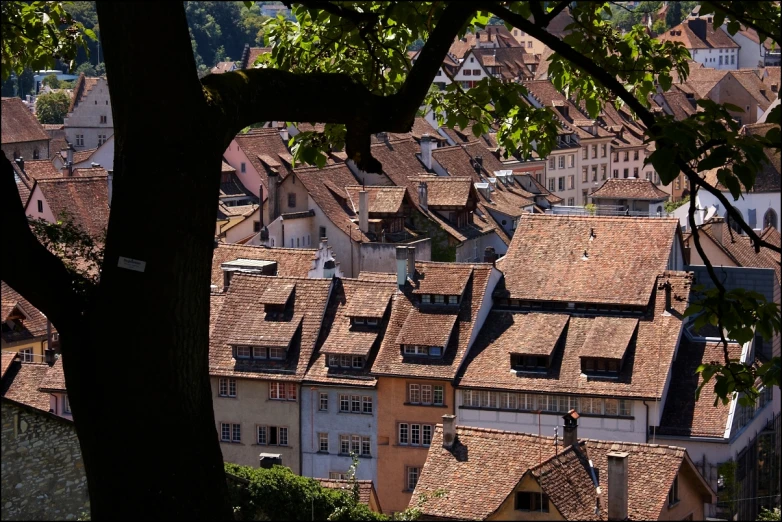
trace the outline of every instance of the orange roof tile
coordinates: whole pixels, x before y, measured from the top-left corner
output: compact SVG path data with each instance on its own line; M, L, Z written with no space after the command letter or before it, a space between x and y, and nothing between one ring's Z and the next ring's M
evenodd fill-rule
M213 252L211 284L216 286L222 291L224 279L221 264L239 259L265 260L277 262L277 275L283 277L306 278L313 265L317 251L313 249L303 249L271 248L259 246L255 246L219 243Z
M6 374L7 378L12 379L8 384L3 397L17 402L46 412L50 412L50 394L42 392L38 389L49 368L48 364L42 363L19 363L18 369L10 368Z
M2 106L0 112L1 139L3 144L20 143L38 141L49 141L49 136L31 112L25 105L20 98L14 97L4 98L1 101Z
M588 196L592 198L623 199L645 200L656 201L667 199L669 195L655 186L650 180L643 178L638 179L630 178L609 178L596 190Z

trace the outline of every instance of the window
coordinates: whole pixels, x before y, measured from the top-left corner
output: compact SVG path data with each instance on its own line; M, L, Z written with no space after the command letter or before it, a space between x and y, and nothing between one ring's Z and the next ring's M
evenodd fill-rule
M434 303L437 304L444 304L445 302L445 297L446 296L437 294L435 295L434 296Z
M623 176L624 178L628 178L629 176L629 170L628 168L624 168L623 171Z
M219 396L224 397L236 397L236 379L230 378L219 378Z
M639 169L638 167L634 167L633 172L633 176L636 178L640 177L639 176Z
M329 472L329 479L332 480L347 480L348 478L348 474L343 472Z
M568 189L574 189L575 187L575 175L572 175L568 176Z
M409 425L406 423L399 423L399 432L398 443L401 445L407 445L409 442Z
M629 161L629 151L625 151L624 154L624 161Z
M288 193L288 207L293 209L296 205L296 194L294 193Z
M77 134L76 137L76 146L79 147L83 147L84 145L84 135L80 134Z
M363 396L362 399L362 412L366 414L372 414L373 412L373 400L371 396Z
M575 166L575 156L576 155L572 154L568 156L568 165L571 169L572 168Z
M282 360L285 356L285 348L281 347L269 347L269 358L272 359Z
M319 226L319 238L322 239L327 237L326 230L326 228L321 226L320 228Z
M37 204L38 212L41 213L43 212L43 201L39 199L38 201L37 199Z
M564 191L565 189L565 178L566 177L562 176L558 178L558 185L559 191Z
M632 405L631 401L624 399L619 399L619 415L624 416L632 416Z
M433 431L433 425L423 424L425 425L419 424L399 423L399 445L423 446L427 446L431 444L431 438Z
M601 147L601 157L605 158L606 156L607 158L607 144L602 144Z
M421 402L420 388L420 384L414 384L410 383L408 387L409 392L408 395L408 400L410 403L417 404Z
M618 162L619 160L619 154L620 153L616 152L614 154L614 162Z
M473 75L478 76L480 76L481 72L480 69L474 69L473 71Z
M511 357L511 365L514 370L529 371L546 371L548 364L548 357L544 356L527 355L513 354Z
M565 167L565 157L564 155L559 157L559 167L560 169L564 169Z
M371 444L370 437L361 437L361 450L359 455L365 457L371 456Z
M592 171L592 181L595 182L598 180L597 169L597 165L593 165L591 169Z
M354 413L361 413L361 397L357 395L352 395L351 398L351 412Z
M422 425L422 442L424 446L428 446L431 444L432 436L432 425Z
M359 368L357 369L363 368L364 364L364 358L361 356L353 356L352 359L352 368Z
M588 146L587 148L586 146L582 148L582 159L588 159Z
M464 69L463 72L464 75L467 76L471 76L472 74L472 70L466 69ZM471 59L472 61L472 58Z
M603 412L603 399L591 397L581 397L579 402L580 408L580 413L601 415Z
M288 427L264 426L257 426L257 439L259 445L263 445L288 446Z
M606 180L607 178L607 165L605 164L604 163L601 167L601 178L602 180Z
M555 192L555 178L549 178L549 192Z
M240 443L241 441L241 428L240 424L228 423L221 423L221 441L225 442Z
M613 178L618 178L619 176L619 171L618 169L614 169L613 172Z
M287 383L286 386L286 390L287 400L292 401L296 401L297 399L297 385L294 383Z
M719 56L719 65L722 65L723 63L723 56Z
M582 167L582 183L587 183L588 181L588 167L584 166L586 167Z
M107 122L107 116L105 115L101 115L100 118L100 123L102 124L106 124Z
M730 62L731 64L735 64L735 55L731 55L730 58Z
M420 475L420 468L416 467L407 467L406 471L407 477L407 489L412 492L415 488Z
M267 357L267 348L265 347L252 347L252 355L254 359L266 359Z
M678 480L678 474L674 479L673 483L669 492L668 499L669 506L673 506L675 504L679 502L679 498L678 491L679 487Z
M37 148L35 148L33 152L33 159L39 159L39 149Z
M286 400L286 383L278 382L271 382L269 385L269 398L275 400Z
M568 206L575 206L575 198L568 198Z
M591 373L596 374L599 376L616 376L619 370L619 359L614 359L602 358L582 357L582 371L585 373Z
M350 453L350 435L340 435L340 454L342 454L346 455Z
M533 47L533 43L532 41L528 41L527 44L527 48L531 48Z
M240 171L241 173L245 173L246 171L246 164L245 162L241 162L240 167Z
M279 445L282 446L287 446L288 444L288 428L285 427L281 427L277 430L279 430Z
M598 157L598 149L597 145L592 145L592 157L593 159Z
M248 346L236 346L236 353L235 358L240 359L238 358L249 359L250 357L250 347Z
M618 415L618 399L605 399L605 404L604 415Z
M319 400L319 411L328 411L328 404L329 398L328 393L320 393Z
M318 434L319 444L319 452L329 453L329 449L328 434L326 433L320 433Z
M98 137L98 143L97 141L98 146L100 146L104 144L107 141L106 136L105 134L99 134Z
M436 405L444 405L444 386L440 385L433 385L433 403Z
M530 511L549 512L549 499L546 494L535 492L516 492L516 499L515 510Z
M71 413L71 409L69 399L67 395L66 394L63 398L63 412L66 413Z
M340 412L349 412L350 410L350 400L348 395L342 395L341 393L340 398Z

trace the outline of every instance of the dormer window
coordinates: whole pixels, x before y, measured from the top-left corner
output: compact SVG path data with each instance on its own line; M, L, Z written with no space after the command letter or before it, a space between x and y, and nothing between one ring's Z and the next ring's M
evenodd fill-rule
M235 346L235 359L249 359L251 356L251 346Z
M444 304L445 302L445 296L441 295L434 295L434 301L432 301L436 304Z
M365 365L365 357L362 356L341 354L328 354L327 366L331 368L343 368L362 369Z
M267 359L267 348L265 347L259 347L257 346L252 348L253 354L253 358L256 359Z
M428 357L437 358L442 357L443 351L443 347L437 346L413 345L403 345L403 349L404 355L409 356Z
M585 357L581 357L582 369L582 373L600 376L617 376L620 368L620 361L616 359Z
M598 317L593 320L592 326L579 352L582 373L590 377L601 377L614 378L618 377L626 353L634 338L637 331L638 319L633 318Z
M511 354L511 368L517 371L528 371L543 372L547 371L549 363L549 357L538 355L533 355Z
M378 318L366 317L350 317L351 326L377 326L379 322Z

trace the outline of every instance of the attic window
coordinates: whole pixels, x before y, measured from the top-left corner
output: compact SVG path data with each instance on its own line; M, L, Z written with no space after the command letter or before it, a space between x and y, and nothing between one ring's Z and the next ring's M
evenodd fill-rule
M511 366L513 370L522 371L526 371L543 372L547 371L549 363L549 358L541 355L533 355L511 354Z
M582 373L589 375L604 376L618 376L621 361L618 359L605 358L589 357L581 357Z
M403 345L403 349L404 355L422 357L432 357L437 358L442 357L443 351L443 347L437 346L408 345L407 345Z
M329 354L327 361L327 367L334 368L347 368L360 369L364 367L365 363L365 357L356 355L336 354Z
M549 499L547 495L537 492L516 492L515 509L522 511L542 512L549 513Z
M354 326L358 325L361 326L378 326L378 318L362 317L350 317L351 325Z

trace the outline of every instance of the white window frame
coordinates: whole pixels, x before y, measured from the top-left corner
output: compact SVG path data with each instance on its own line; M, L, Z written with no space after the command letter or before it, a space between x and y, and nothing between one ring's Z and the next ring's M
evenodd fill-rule
M236 379L232 378L227 378L223 377L219 379L219 389L218 393L220 397L236 398L237 394L237 384Z
M417 484L420 478L420 468L411 466L406 468L406 472L407 478L406 483L408 491L414 491Z
M373 414L373 396L362 396L362 413L367 414Z
M318 452L329 453L329 444L328 433L318 433Z
M34 357L32 348L26 348L18 352L21 358L22 363L23 362L33 362Z
M326 392L321 392L319 395L319 411L326 411L326 413L329 409L329 394Z

